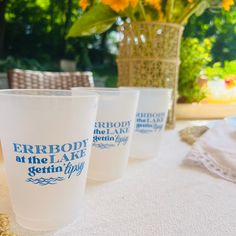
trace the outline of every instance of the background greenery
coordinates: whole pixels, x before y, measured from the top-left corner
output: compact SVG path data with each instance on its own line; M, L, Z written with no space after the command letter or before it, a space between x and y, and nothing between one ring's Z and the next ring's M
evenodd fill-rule
M78 7L78 0L14 0L0 0L0 73L12 68L36 69L43 70L56 71L60 70L59 65L60 59L69 59L76 60L78 70L92 70L97 79L105 80L106 86L115 87L117 80L117 71L115 59L116 58L118 42L116 28L115 26L107 32L100 35L66 40L65 36L73 22L80 16L82 12ZM201 70L208 66L207 73L214 73L214 68L224 67L224 61L236 60L236 8L235 6L227 13L220 10L206 11L202 16L198 17L193 16L185 28L184 34L184 38L193 38L195 39L184 40L181 51L182 55L181 57L182 63L180 74L180 95L185 97L187 101L196 101L204 95L200 92L197 82L197 78ZM206 45L206 37L212 45ZM191 74L190 79L185 76ZM192 86L193 90L188 89ZM191 53L191 57L187 56Z
M199 85L198 81L200 78L200 73L204 67L206 67L208 63L212 60L210 52L212 48L212 41L207 38L201 42L196 38L191 38L190 37L182 39L181 50L181 60L179 78L179 95L181 96L182 102L198 102L205 98L207 90Z

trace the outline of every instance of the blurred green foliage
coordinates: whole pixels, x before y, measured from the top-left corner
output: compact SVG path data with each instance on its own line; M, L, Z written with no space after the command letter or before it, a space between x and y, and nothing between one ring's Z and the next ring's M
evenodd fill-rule
M211 38L214 43L211 51L212 57L211 65L217 62L223 62L226 60L235 60L236 56L236 7L235 4L229 12L218 9L207 10L204 14L198 17L192 16L189 21L185 28L184 37L196 37L201 41L207 38Z
M10 67L17 67L30 69L43 68L50 70L59 70L59 63L60 59L68 59L76 61L78 70L93 70L102 66L103 67L115 70L115 55L110 50L110 46L106 43L111 41L109 32L114 31L114 26L110 31L100 35L94 35L90 37L66 39L66 35L73 22L81 15L81 11L78 7L78 0L59 0L55 1L45 0L21 0L17 1L13 0L0 0L0 59L4 60L3 64L9 64L0 67L0 71L5 71ZM1 18L1 13L5 17ZM116 41L112 42L116 46ZM9 55L11 59L9 60Z
M179 77L179 94L182 99L186 102L198 102L202 100L206 95L206 91L198 85L198 81L200 74L201 70L211 61L211 56L210 52L212 47L212 43L210 39L205 39L201 42L196 38L186 38L182 40L181 49L181 61Z
M225 79L227 76L236 75L236 60L232 60L234 61L224 61L223 63L219 62L214 63L213 66L206 67L204 70L204 74L208 77L209 80L214 80Z
M106 86L114 87L117 83L117 72L116 61L117 47L118 43L117 39L116 24L108 32L98 35L94 35L89 37L66 39L67 32L71 26L81 14L81 10L78 7L78 0L59 0L55 1L45 0L0 0L0 71L6 71L10 68L17 68L54 71L59 70L59 59L65 59L76 60L78 70L91 70L100 79L105 81ZM230 12L224 12L220 10L207 11L202 15L198 17L193 16L185 28L184 35L184 39L189 37L198 39L198 43L193 44L184 42L186 50L182 49L183 53L181 57L182 64L180 70L180 83L179 88L181 96L185 96L190 101L197 101L203 96L196 84L197 78L201 70L200 65L205 66L207 62L209 66L213 66L213 70L207 69L207 73L217 73L223 66L223 61L231 61L236 59L236 7L234 6ZM198 52L197 45L201 48L206 45L205 53L209 50L208 46L204 42L204 38L209 38L213 44L211 51L212 60ZM222 63L217 66L216 62ZM193 84L194 89L190 90ZM198 53L193 53L195 49Z
M207 10L202 16L192 16L185 28L183 38L181 49L181 59L179 85L179 95L187 102L198 102L206 96L207 91L199 86L198 81L199 76L203 73L209 77L209 79L214 79L223 78L227 75L232 74L236 74L234 61L229 62L236 59L236 6L234 6L229 13L219 9ZM190 39L192 38L198 38L196 39Z
M9 56L5 59L0 59L0 71L2 72L6 72L10 69L14 68L27 69L35 70L50 71L58 71L58 65L50 63L50 61L49 61L46 63L39 62L38 60L25 58L17 58L10 56Z

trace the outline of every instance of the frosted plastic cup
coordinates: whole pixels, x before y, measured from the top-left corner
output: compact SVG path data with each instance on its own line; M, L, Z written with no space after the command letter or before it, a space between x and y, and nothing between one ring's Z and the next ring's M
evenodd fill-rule
M159 148L165 127L167 118L169 105L171 101L171 89L157 88L141 88L137 87L136 90L140 91L140 95L139 102L136 115L136 120L132 143L131 148L130 157L140 159L152 158L157 156ZM123 87L120 89L131 89L128 87Z
M94 131L93 142L88 174L88 178L97 181L108 181L117 179L123 176L128 162L132 135L135 121L135 117L139 95L139 91L131 90L125 90L102 88L90 88L89 91L94 91L99 94L99 100L98 111ZM73 94L77 96L80 92L85 90L85 88L72 88Z
M1 140L6 169L12 207L16 217L16 221L23 227L33 230L51 230L59 228L71 222L80 215L83 204L82 200L86 182L88 163L92 144L93 130L95 121L98 102L98 96L93 93L83 93L77 96L71 96L71 91L49 90L0 90L0 130Z

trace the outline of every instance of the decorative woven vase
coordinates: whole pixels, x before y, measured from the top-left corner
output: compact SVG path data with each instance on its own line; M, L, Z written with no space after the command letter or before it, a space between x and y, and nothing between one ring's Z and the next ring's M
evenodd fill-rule
M180 61L180 44L183 30L183 26L177 24L167 23L145 22L134 22L130 24L125 24L120 27L120 31L122 34L122 39L120 43L119 54L117 59L119 80L117 85L122 86L147 87L156 87L169 88L173 89L172 98L172 103L170 106L167 123L167 128L173 128L175 125L175 108L177 97L178 74Z

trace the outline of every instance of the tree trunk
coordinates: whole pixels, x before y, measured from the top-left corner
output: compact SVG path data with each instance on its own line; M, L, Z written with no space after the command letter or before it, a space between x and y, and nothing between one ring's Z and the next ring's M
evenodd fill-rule
M101 64L104 64L105 58L107 53L106 48L106 42L108 33L106 30L106 32L102 34L101 46L102 54L101 60Z
M4 55L4 42L5 32L5 28L6 24L4 14L5 16L5 11L7 3L7 0L0 0L0 57L3 57Z
M66 58L68 56L66 50L66 46L68 42L67 43L66 36L68 32L68 30L71 25L72 10L73 4L72 0L68 0L66 8L65 17L64 31L63 40L63 56Z
M51 42L50 42L52 50L51 49L52 55L51 53L52 58L58 57L57 56L58 51L57 53L56 43L58 35L56 35L55 28L55 18L56 16L55 11L54 9L57 3L57 1L55 0L51 0L50 3L49 7L50 17L50 23L51 29L50 34Z
M65 27L65 35L66 35L69 28L71 24L72 10L72 0L68 0L67 7L66 16L65 25L64 29Z

